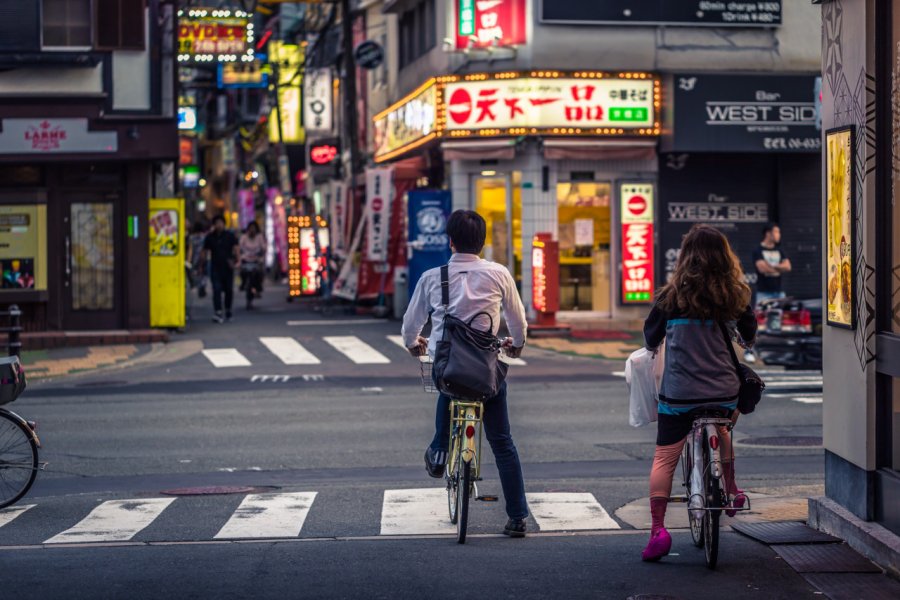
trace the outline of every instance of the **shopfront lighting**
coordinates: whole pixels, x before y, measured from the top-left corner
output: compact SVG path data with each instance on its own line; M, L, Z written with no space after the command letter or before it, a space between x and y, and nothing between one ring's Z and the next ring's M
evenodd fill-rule
M483 170L482 172L481 170L481 175L485 177L492 177L496 175L496 171L494 170Z
M207 180L204 178L200 178L198 182L199 187L205 187L207 184Z

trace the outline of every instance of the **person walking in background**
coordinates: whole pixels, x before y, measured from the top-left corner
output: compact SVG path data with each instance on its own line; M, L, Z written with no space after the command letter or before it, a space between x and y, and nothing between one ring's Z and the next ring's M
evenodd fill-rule
M782 288L782 275L790 272L792 268L790 260L780 249L781 231L778 223L768 223L763 228L763 238L759 246L754 250L752 258L757 275L756 297L754 305L770 300L777 300L785 297L785 293ZM743 354L746 361L752 363L756 361L756 356L750 349Z
M257 223L253 220L247 227L245 233L241 236L239 245L240 251L241 277L241 289L246 292L246 309L251 311L253 299L260 297L262 290L264 268L267 245L266 239L261 233Z
M673 277L659 292L644 325L645 346L654 353L665 342L665 366L659 392L657 440L650 480L651 537L641 556L644 561L656 561L669 553L673 541L663 525L671 491L673 478L686 439L692 428L695 410L719 410L736 421L740 382L723 335L722 326L731 334L736 329L743 344L750 345L755 341L757 324L750 302L751 294L739 262L724 235L710 225L695 225L684 238ZM746 498L736 485L730 431L720 428L725 489L729 499L726 515L734 516L734 509L744 506Z
M224 216L218 215L213 220L213 230L206 236L203 247L209 264L209 272L213 290L214 322L220 323L232 320L233 287L234 271L239 261L238 250L239 243L235 235L225 228ZM223 295L224 297L224 316L223 313Z

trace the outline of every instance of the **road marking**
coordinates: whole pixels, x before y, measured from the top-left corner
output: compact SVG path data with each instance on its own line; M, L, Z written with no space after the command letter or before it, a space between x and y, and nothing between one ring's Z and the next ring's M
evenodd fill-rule
M264 383L268 382L277 383L286 383L290 381L291 377L287 375L253 375L250 379L250 383Z
M325 376L321 374L307 374L301 376L304 382L317 381L325 381Z
M802 396L795 396L791 397L791 400L797 402L807 404L823 404L823 398L821 395L817 396L809 395L804 395Z
M621 529L618 524L606 511L591 493L530 493L526 495L531 513L537 522L541 531L601 530L606 529Z
M301 321L297 320L290 320L286 322L286 325L291 326L319 326L323 325L334 326L351 326L366 325L383 324L388 321L375 319L356 319L354 320L305 320Z
M499 358L500 361L512 366L523 366L527 365L527 362L520 358L511 358L502 353Z
M215 536L215 539L242 539L292 537L298 536L304 524L309 511L316 497L316 491L295 493L255 494L246 496L229 520Z
M356 364L387 364L391 362L388 358L355 336L325 336L324 341L346 356Z
M25 505L23 506L14 506L0 510L0 527L7 525L19 516L36 505Z
M300 365L321 364L321 361L294 339L290 337L260 337L259 340L264 345L286 365Z
M426 488L422 489L385 490L381 521L380 535L415 535L452 534L456 532L455 524L450 524L447 501L447 491L443 488Z
M245 366L251 366L251 362L235 348L223 348L221 349L204 349L201 353L217 368L236 367Z
M406 351L408 351L402 336L400 335L386 335L387 339L402 348Z
M374 387L363 387L361 388L361 392L366 393L383 393L383 390L384 391L382 387L372 386Z
M176 498L147 498L106 501L99 505L86 517L73 527L62 532L43 542L47 544L126 541L151 524Z

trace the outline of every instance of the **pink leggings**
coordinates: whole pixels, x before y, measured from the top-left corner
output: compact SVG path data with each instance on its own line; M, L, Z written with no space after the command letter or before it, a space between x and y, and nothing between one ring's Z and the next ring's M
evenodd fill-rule
M676 443L665 446L656 446L653 464L650 479L650 498L670 498L674 473L680 458L684 444L688 438L687 437ZM721 452L727 493L732 494L738 493L734 478L733 451L730 432L722 426L719 430L721 445Z

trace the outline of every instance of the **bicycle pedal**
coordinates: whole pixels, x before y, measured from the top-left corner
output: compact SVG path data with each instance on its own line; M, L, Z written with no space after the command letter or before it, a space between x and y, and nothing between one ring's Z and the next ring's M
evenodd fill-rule
M496 502L500 501L498 496L490 495L483 495L481 496L476 496L475 500L479 501L486 502Z
M688 500L686 496L676 496L668 498L668 502L671 503L686 503Z

